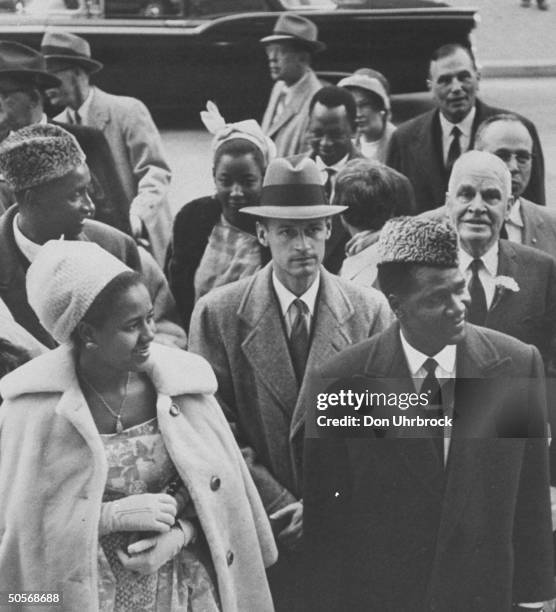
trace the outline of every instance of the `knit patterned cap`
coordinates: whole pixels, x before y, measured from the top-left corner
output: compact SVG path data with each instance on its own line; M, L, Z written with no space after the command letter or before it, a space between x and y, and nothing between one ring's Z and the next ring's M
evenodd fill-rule
M69 342L72 333L102 289L114 278L125 272L132 271L126 265L96 244L91 242L52 240L44 245L28 269L26 283L28 301L44 328L60 343Z
M379 263L409 263L445 267L458 267L458 247L457 234L453 226L443 220L438 220L416 217L405 216L392 219L386 222L382 230L377 244L379 256Z
M86 160L85 155L74 137L61 127L50 124L33 124L11 133L0 145L0 173L15 192L42 184L65 175L84 164Z

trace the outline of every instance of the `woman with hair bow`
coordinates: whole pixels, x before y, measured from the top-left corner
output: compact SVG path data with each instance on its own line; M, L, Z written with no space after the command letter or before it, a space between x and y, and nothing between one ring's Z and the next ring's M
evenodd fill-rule
M41 249L27 272L28 300L44 327L61 345L20 367L0 380L0 395L5 399L0 409L0 592L50 591L50 602L66 612L217 612L274 611L264 569L276 560L277 553L264 508L227 423L213 395L217 385L213 371L203 357L154 343L153 306L140 276L93 242L50 241ZM16 609L31 611L35 608L18 603Z
M168 251L166 271L180 314L187 330L195 301L211 289L251 275L269 261L269 254L259 243L255 235L254 219L239 212L242 207L258 205L261 194L264 174L269 161L276 155L273 141L265 135L257 122L253 120L247 120L227 125L215 105L209 100L206 111L200 112L203 123L214 136L212 144L213 160L213 174L216 190L215 195L199 198L188 203L178 212L174 221L172 241Z

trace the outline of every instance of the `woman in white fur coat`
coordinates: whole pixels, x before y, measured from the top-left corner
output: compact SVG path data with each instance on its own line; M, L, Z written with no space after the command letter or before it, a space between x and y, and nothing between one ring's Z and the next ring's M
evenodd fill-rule
M44 591L59 592L63 610L84 612L140 610L162 612L265 612L273 609L264 569L276 560L276 549L264 509L226 421L214 399L216 381L210 365L197 355L153 344L152 306L147 292L137 275L95 244L59 241L47 243L28 271L27 282L28 299L43 325L62 346L28 363L0 381L0 394L4 400L0 410L0 592Z

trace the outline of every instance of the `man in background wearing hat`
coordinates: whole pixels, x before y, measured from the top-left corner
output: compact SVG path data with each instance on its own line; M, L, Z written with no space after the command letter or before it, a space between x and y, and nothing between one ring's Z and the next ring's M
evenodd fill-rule
M136 245L129 236L107 225L90 219L94 214L95 208L88 194L90 175L84 154L74 137L59 126L37 124L12 132L0 145L0 171L15 194L16 202L0 219L0 295L18 323L49 348L56 346L55 341L41 325L28 303L25 286L25 273L43 243L53 239L93 241L136 271L143 272L153 302L155 319L158 330L157 337L160 342L174 344L183 348L185 344L185 334L176 322L177 316L168 286L160 269L144 268Z
M327 612L380 610L461 612L520 609L522 603L537 611L554 593L543 367L537 349L504 335L465 322L467 295L465 278L459 270L457 236L452 226L441 221L404 216L386 223L379 239L379 283L398 321L383 333L343 351L314 371L307 382L306 408L305 485L304 489L307 612ZM317 430L316 411L319 393L341 383L343 389L402 388L436 399L414 409L390 404L382 410L385 417L404 414L446 418L439 426L423 427L390 423L365 428L358 439L352 432L339 432L331 439ZM381 409L370 403L367 415L377 415ZM345 414L354 415L353 408L346 407Z
M382 330L392 318L384 298L377 291L359 288L328 273L321 265L331 225L330 217L343 211L346 207L329 205L323 191L318 170L313 160L304 160L296 168L283 158L270 163L266 173L260 206L244 207L241 212L257 217L257 236L262 245L270 249L272 261L254 276L214 290L199 300L193 313L190 331L190 349L203 355L214 368L219 385L218 399L233 427L266 509L274 523L281 557L269 577L277 611L304 611L301 595L303 576L299 547L302 533L302 458L304 411L297 398L305 383L305 372L345 347Z
M42 38L41 51L45 58L48 71L60 80L60 86L47 89L47 95L54 106L65 110L54 119L67 123L94 127L102 131L111 149L116 168L124 188L127 202L131 202L129 213L133 235L138 238L145 232L156 260L163 265L171 228L172 216L168 199L171 171L164 157L161 138L148 110L142 102L134 98L109 94L90 84L90 77L102 68L102 63L92 59L89 43L76 35L59 31L47 31Z
M43 124L48 122L43 107L43 91L50 87L57 87L60 83L59 79L47 72L44 58L35 50L15 42L0 41L0 140L4 139L11 131L34 124ZM124 231L129 231L128 203L123 187L115 170L115 164L107 142L100 131L89 127L65 124L62 126L75 137L85 153L92 176L90 194L95 204L97 219ZM14 195L6 182L0 179L0 214L15 202Z
M325 44L317 40L318 36L317 28L309 19L290 12L281 14L274 27L272 35L263 38L260 42L264 45L268 59L271 78L275 81L262 122L262 129L275 141L278 157L292 156L303 151L308 120L310 100L322 85L311 67L312 54L325 50Z
M419 212L436 208L444 203L446 188L453 163L463 152L472 149L477 128L482 121L493 114L509 112L498 108L490 107L477 98L480 75L471 51L461 45L449 44L441 47L433 53L430 64L428 86L431 91L436 108L401 124L392 136L387 164L406 175L410 180L414 188ZM545 205L544 162L540 141L535 127L531 121L523 118L534 142L534 155L531 180L524 196L539 204Z

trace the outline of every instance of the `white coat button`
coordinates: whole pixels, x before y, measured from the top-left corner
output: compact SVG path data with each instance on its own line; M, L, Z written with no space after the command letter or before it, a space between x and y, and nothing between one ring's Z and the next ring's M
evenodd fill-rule
M234 559L234 554L232 551L228 551L226 555L226 561L228 566L229 566L233 563Z
M180 410L178 406L176 404L172 404L169 411L172 416L177 416L180 414Z
M212 491L216 491L220 488L221 484L221 479L217 476L213 476L210 481L210 487Z

